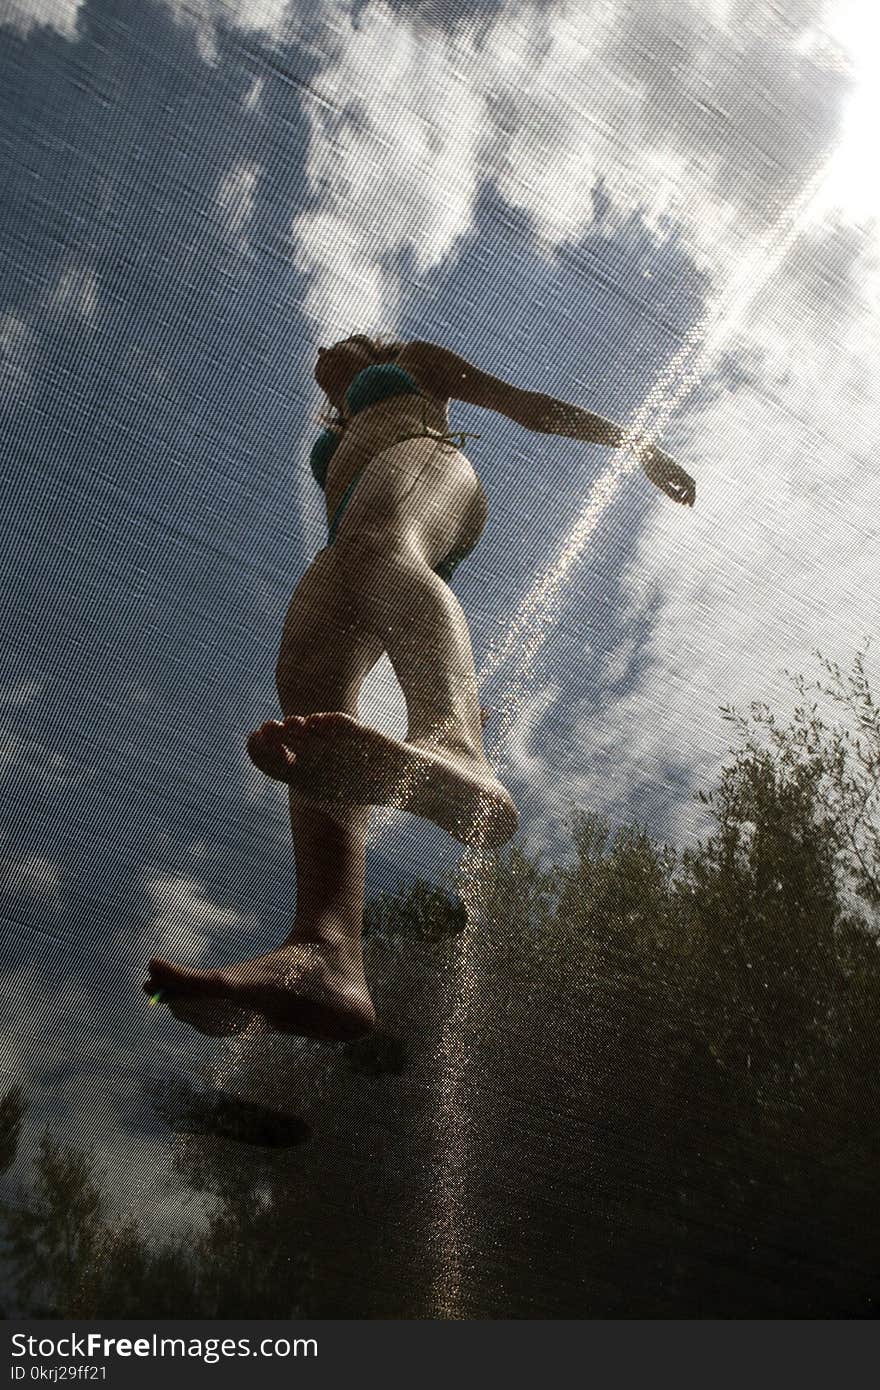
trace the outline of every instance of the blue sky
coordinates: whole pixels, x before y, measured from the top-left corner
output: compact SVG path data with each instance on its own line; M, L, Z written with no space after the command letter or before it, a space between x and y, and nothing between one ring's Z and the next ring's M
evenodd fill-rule
M0 0L3 207L0 211L0 374L6 530L0 706L5 748L3 950L10 997L0 1075L31 1081L51 1072L44 1100L72 1126L85 1082L56 1069L71 1048L91 1057L109 1115L146 1064L196 1065L208 1046L172 1024L160 1037L137 989L153 950L211 964L269 948L290 927L294 886L285 797L247 762L245 733L277 710L272 671L290 589L323 540L322 503L306 463L322 399L311 377L316 345L356 330L435 339L496 374L627 421L643 417L699 480L696 510L676 509L639 475L626 475L530 626L536 654L524 678L492 657L558 558L611 459L610 452L528 433L497 415L453 405L451 427L481 433L468 452L490 495L490 522L480 546L454 579L497 719L488 744L522 809L522 842L561 855L570 804L640 819L679 844L705 831L691 792L714 778L730 741L718 704L788 698L780 667L807 668L814 645L845 663L876 619L878 330L877 194L867 138L879 51L870 6L728 2L542 4L411 6L263 4ZM378 819L370 851L370 886L456 868L459 850L431 827L398 814ZM401 693L384 662L365 691L365 717L400 729Z

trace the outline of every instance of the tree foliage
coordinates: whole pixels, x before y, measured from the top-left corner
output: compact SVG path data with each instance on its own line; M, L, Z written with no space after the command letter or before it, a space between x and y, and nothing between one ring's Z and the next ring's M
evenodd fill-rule
M23 1118L26 1111L26 1106L22 1085L16 1084L7 1090L0 1100L0 1173L5 1173L12 1166L17 1152Z

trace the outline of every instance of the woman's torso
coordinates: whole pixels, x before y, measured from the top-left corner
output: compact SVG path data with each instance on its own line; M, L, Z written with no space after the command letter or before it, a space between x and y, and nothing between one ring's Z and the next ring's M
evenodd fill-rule
M342 498L357 472L375 455L390 447L403 437L425 433L426 429L436 433L448 434L447 401L430 395L425 389L421 394L410 393L388 396L351 415L347 405L345 411L346 423L330 459L325 480L325 493L328 521L333 517ZM394 362L406 371L405 351Z

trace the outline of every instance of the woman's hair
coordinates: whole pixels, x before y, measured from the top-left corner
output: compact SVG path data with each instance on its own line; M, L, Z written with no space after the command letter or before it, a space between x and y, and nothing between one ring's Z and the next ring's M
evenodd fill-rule
M346 341L354 341L365 347L372 355L375 363L383 363L393 361L399 354L405 345L404 341L352 333ZM326 406L319 416L320 421L330 428L340 430L344 424L344 416L332 406L328 398Z

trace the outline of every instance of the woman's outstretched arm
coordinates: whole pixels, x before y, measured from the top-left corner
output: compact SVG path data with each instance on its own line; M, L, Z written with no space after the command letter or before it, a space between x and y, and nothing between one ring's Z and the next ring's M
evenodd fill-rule
M691 507L695 504L696 487L694 479L667 454L656 445L640 441L622 427L594 413L552 397L534 392L534 405L527 407L525 415L535 422L522 421L527 427L542 433L550 433L617 448L627 445L637 452L643 470L650 481L674 501Z
M415 341L407 344L397 359L399 364L415 374L425 389L442 399L456 399L497 411L533 432L556 435L619 449L627 442L638 447L624 428L595 413L545 394L516 387L479 369L446 348L427 342ZM695 481L658 447L642 445L639 450L641 464L649 479L676 502L693 506L695 499Z

